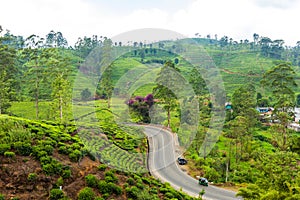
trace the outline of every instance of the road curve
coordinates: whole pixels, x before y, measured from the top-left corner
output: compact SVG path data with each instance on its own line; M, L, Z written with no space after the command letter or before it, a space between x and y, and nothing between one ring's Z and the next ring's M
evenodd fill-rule
M161 127L148 126L144 126L145 130L145 134L147 135L149 142L149 149L148 164L150 172L153 176L159 179L164 182L169 182L173 187L177 189L181 189L185 192L192 196L199 197L199 192L203 189L205 190L205 194L202 199L209 200L232 200L243 199L240 197L235 197L235 192L230 191L223 189L210 185L207 187L199 185L197 180L188 175L181 170L178 166L176 161L177 157L174 136L174 134Z

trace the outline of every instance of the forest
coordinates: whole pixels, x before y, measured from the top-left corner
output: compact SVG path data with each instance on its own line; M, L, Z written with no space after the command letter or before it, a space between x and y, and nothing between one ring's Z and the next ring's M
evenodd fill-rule
M246 200L295 200L300 199L300 133L290 128L292 124L300 124L294 109L300 105L300 41L294 46L285 46L283 39L273 39L254 33L252 39L236 41L228 36L201 36L198 32L191 40L201 48L193 51L202 51L211 58L220 75L224 89L222 94L213 94L211 88L221 87L214 79L206 77L182 56L192 47L189 39L183 39L145 43L141 41L114 41L108 37L95 35L79 38L74 46L70 46L61 32L50 31L44 38L34 34L28 37L17 36L0 26L0 175L0 199L28 199L32 198L51 199L194 199L181 192L174 189L167 184L156 180L147 173L147 138L143 134L141 128L128 126L118 123L120 121L128 123L159 124L169 128L178 135L181 146L185 148L184 155L188 160L187 171L191 176L202 175L215 185L235 191ZM210 151L206 153L207 140L214 138L215 128L211 123L216 116L216 111L224 111L224 117L218 126L222 127L221 134ZM102 50L92 69L89 57L99 48ZM112 61L111 52L120 50L126 53ZM101 77L94 85L89 79L88 73ZM257 108L267 108L273 110L270 115L260 113ZM193 94L188 97L185 88L192 88ZM20 163L24 165L24 169L14 170ZM140 80L134 78L146 71L152 74L144 73ZM224 97L217 104L214 98L219 96ZM62 185L67 188L64 193L58 188ZM153 76L156 80L147 82ZM30 183L30 189L23 186ZM138 86L131 91L134 84ZM77 182L77 187L71 184Z

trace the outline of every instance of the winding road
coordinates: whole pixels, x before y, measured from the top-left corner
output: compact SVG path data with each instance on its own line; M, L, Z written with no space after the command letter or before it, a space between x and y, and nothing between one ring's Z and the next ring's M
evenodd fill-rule
M240 197L235 197L235 192L230 191L223 189L210 185L207 187L199 185L197 180L193 178L181 170L177 164L176 160L178 155L176 151L177 146L176 141L174 138L174 134L161 127L145 126L145 134L147 135L149 142L149 149L148 164L150 172L153 176L159 179L164 182L169 182L173 187L177 189L181 189L188 194L192 196L198 197L201 190L204 189L205 193L202 199L209 200L232 200L243 199Z

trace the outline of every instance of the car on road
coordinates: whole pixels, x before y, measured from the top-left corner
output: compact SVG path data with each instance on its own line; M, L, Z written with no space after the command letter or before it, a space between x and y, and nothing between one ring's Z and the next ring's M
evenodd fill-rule
M183 165L187 164L187 160L181 157L179 157L178 160L177 160L179 165Z
M200 179L199 177L199 183L198 181L199 184L204 186L208 186L208 180L205 178L201 177Z

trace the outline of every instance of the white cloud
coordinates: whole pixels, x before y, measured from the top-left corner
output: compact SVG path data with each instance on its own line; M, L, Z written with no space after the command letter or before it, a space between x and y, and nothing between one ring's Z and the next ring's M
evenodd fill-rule
M254 2L258 5L262 7L271 7L275 8L284 9L289 8L293 6L297 3L298 0L254 0Z
M86 36L99 35L111 37L120 33L140 28L160 28L173 30L186 35L193 36L197 31L203 36L209 34L213 35L217 34L219 38L226 35L236 40L243 39L252 39L253 32L263 36L267 36L273 39L284 39L288 44L293 45L300 39L300 29L297 28L297 21L300 17L300 8L298 0L289 0L285 1L277 0L226 0L202 0L186 1L190 4L183 5L182 1L173 1L169 4L179 4L168 7L154 4L148 8L143 8L131 7L129 12L124 12L118 9L129 9L121 6L107 6L108 2L95 1L79 0L11 0L1 2L2 9L0 13L0 25L10 30L13 34L27 36L31 34L36 34L44 37L50 30L61 31L72 45L80 37Z

